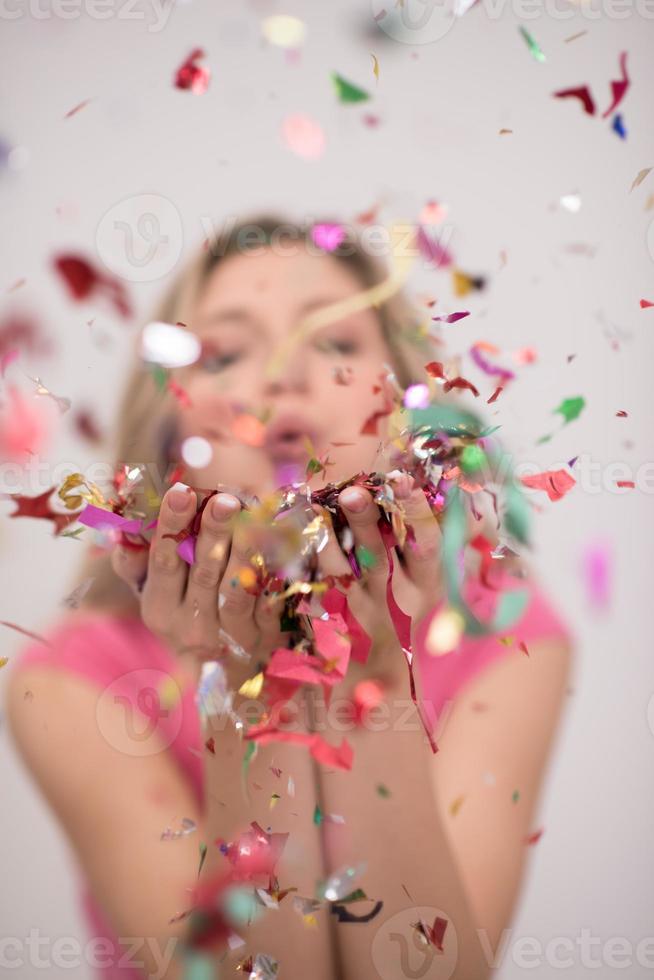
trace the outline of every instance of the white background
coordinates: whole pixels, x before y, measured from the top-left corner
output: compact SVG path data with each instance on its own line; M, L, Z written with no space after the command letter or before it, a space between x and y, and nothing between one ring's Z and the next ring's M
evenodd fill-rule
M212 3L193 0L167 7L161 31L146 0L132 10L114 3L109 19L97 20L72 5L66 20L45 6L8 0L3 13L0 82L4 93L3 138L30 151L26 167L0 173L4 236L0 285L2 311L33 311L56 342L55 355L20 365L77 406L92 406L105 430L111 422L135 335L166 280L128 283L139 316L127 325L99 304L72 305L50 268L51 257L64 248L99 258L95 239L103 217L125 199L156 194L181 220L169 246L190 257L209 227L261 207L298 217L325 216L348 220L383 199L383 216L414 221L428 198L446 202L454 230L450 244L461 269L490 277L486 292L456 301L446 272L424 272L414 286L431 291L445 309L471 309L472 317L444 330L452 351L464 351L476 340L489 340L507 352L530 345L539 356L496 405L504 441L520 456L547 470L583 453L604 473L556 504L545 503L535 528L535 555L544 583L578 638L575 674L541 813L544 835L534 850L512 938L534 937L544 945L556 937L596 936L594 978L615 973L600 945L625 936L635 951L621 977L641 977L652 971L636 962L635 945L654 933L654 870L652 835L654 739L646 711L654 689L651 619L653 587L651 377L654 360L654 310L639 310L640 297L654 298L654 260L647 243L654 174L630 194L635 174L654 163L652 116L654 20L626 4L596 16L573 4L528 5L476 6L431 44L387 38L372 19L382 6L364 2ZM2 725L1 934L22 938L34 927L50 937L83 935L71 865L64 840L16 760ZM52 623L74 581L83 544L54 538L44 522L5 520L10 505L1 502L0 555L4 570L0 617L40 632ZM613 549L611 608L602 614L589 606L580 569L584 549L601 538ZM328 146L320 161L304 161L289 152L280 136L281 121L291 112L309 112L324 128ZM259 20L272 12L298 14L309 27L304 50L294 63L261 40ZM205 46L214 77L201 98L172 88L172 72L196 45ZM629 137L621 141L602 117L624 49L633 85L621 107ZM80 443L66 419L47 459L82 467L101 454ZM536 437L559 427L551 412L563 398L583 394L588 402L582 417L541 447ZM375 94L365 106L339 106L328 77L334 69ZM577 101L552 99L555 89L590 84L599 114L586 116ZM577 946L573 967L563 970L536 956L533 978L588 974ZM616 493L615 462L627 463L639 488ZM547 54L545 64L534 60L518 30L522 22ZM500 977L509 980L524 975L509 947ZM582 208L574 215L557 204L562 194L580 193ZM13 657L21 638L2 627L2 654ZM365 111L380 116L376 129L363 125ZM373 79L371 51L380 59L379 84ZM60 970L63 977L89 977L81 968ZM38 975L31 966L12 971L20 979ZM93 101L69 119L64 114L85 99ZM22 277L27 283L13 294L5 291ZM615 350L606 331L621 338Z

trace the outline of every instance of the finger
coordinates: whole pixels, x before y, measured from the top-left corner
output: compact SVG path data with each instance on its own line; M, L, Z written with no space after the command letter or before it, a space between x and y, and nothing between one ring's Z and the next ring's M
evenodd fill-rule
M256 600L254 612L254 620L259 632L259 643L262 650L271 651L280 647L285 647L287 634L281 630L281 617L284 607L284 601L279 594L268 594L264 592Z
M196 498L194 492L179 483L164 495L154 537L151 545L148 564L148 576L142 594L142 616L147 626L155 632L167 632L173 617L181 603L187 576L187 564L177 553L178 542L171 538L166 538L165 534L177 534L188 525L196 511Z
M111 553L111 563L115 573L138 595L142 588L147 573L148 559L147 552L128 549L118 545Z
M352 569L344 553L337 540L330 520L323 515L328 532L327 542L318 555L318 566L324 576L340 576L352 574ZM347 596L348 605L352 613L364 629L370 634L374 624L376 604L368 594L360 581L354 580L346 590L336 582L336 587Z
M442 566L441 561L442 533L424 492L421 488L398 483L395 489L395 495L402 509L407 527L414 533L408 535L402 550L406 574L427 598L436 601L442 587Z
M378 527L379 509L368 492L361 487L347 487L338 497L352 532L356 549L366 549L359 553L366 558L358 563L365 568L365 582L374 600L385 602L389 568L386 550Z
M256 596L247 591L244 584L252 578L254 567L251 560L255 550L248 536L242 517L234 525L229 558L219 588L219 618L221 627L250 653L256 644L258 632L254 620L254 612Z
M235 496L220 492L212 497L203 511L201 525L195 548L195 561L189 570L184 605L186 610L195 618L199 617L206 621L207 626L215 627L218 622L218 587L228 562L232 533L235 517L240 510L240 502Z

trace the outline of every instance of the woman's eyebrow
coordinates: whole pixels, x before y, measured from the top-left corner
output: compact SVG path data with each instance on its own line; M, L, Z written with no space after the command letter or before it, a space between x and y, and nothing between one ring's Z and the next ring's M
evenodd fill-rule
M232 307L221 310L217 310L202 317L198 324L202 326L215 326L231 322L236 322L245 326L258 327L258 321L256 317L243 308L239 307Z

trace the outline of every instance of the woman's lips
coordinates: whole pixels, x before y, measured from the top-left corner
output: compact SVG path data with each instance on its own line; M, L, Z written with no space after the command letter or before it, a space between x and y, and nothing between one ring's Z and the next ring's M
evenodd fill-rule
M306 433L295 432L277 436L266 440L264 444L264 449L275 463L294 462L299 462L307 458L312 454Z

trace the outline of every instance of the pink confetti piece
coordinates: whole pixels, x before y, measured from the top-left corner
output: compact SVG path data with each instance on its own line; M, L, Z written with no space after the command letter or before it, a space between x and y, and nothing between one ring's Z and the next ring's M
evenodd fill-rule
M344 241L346 234L344 227L340 224L322 223L313 226L311 230L311 235L312 239L317 246L325 251L330 252L334 251Z
M302 114L293 114L285 118L282 124L282 135L287 147L295 154L307 160L314 160L319 158L324 154L326 142L324 132L318 123L308 115Z
M604 541L597 541L587 546L582 556L582 568L587 597L591 605L598 609L606 609L610 603L611 585L612 551L610 544Z
M521 477L521 482L529 488L541 490L545 491L551 501L557 501L563 498L576 484L575 480L566 470L562 470L554 471L547 471L529 476L525 476Z
M14 362L18 358L20 353L18 349L13 349L8 351L0 357L0 375L4 377L6 371L10 364Z
M441 315L432 317L432 321L437 321L444 322L449 324L457 322L462 319L470 315L469 311L461 311L446 315Z
M424 227L421 224L418 228L416 241L421 255L429 262L437 268L446 267L450 266L453 261L451 254L437 240L430 237Z
M142 521L123 517L110 511L98 507L92 504L88 504L77 516L77 520L81 523L96 530L109 531L118 531L131 534L139 534L142 527Z

